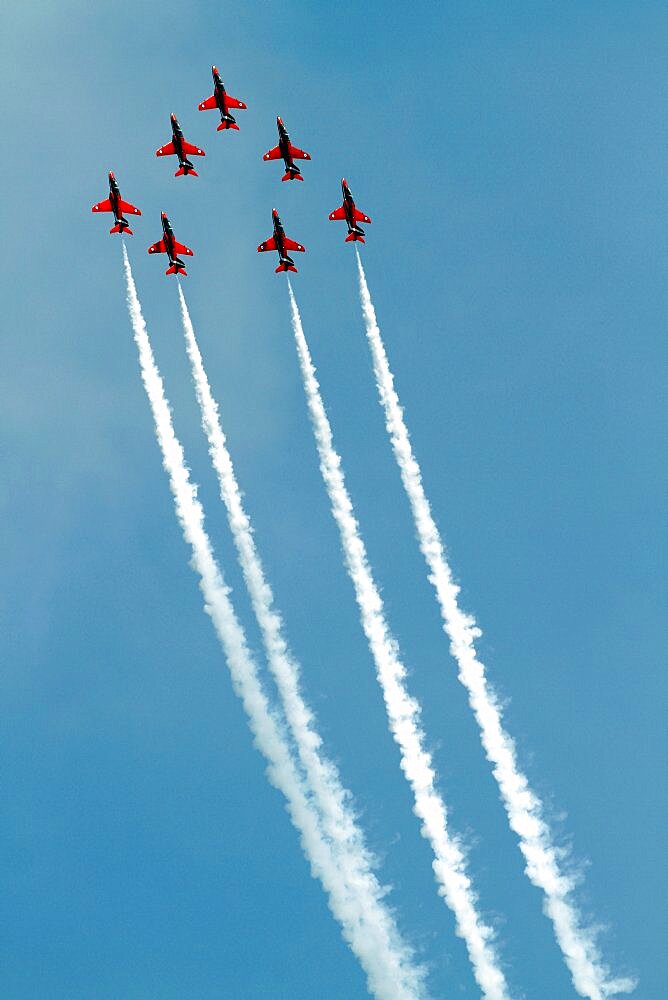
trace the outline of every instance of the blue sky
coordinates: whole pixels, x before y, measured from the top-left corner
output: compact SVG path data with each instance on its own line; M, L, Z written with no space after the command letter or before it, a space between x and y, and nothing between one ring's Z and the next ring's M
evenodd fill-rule
M528 884L444 638L377 403L344 225L327 222L345 174L360 207L374 219L364 251L368 280L425 480L467 607L484 628L481 648L526 769L585 876L579 898L585 914L605 926L601 948L614 969L639 975L639 1000L657 1000L666 982L665 771L665 466L662 443L667 260L666 121L668 14L663 4L588 3L314 4L121 3L32 4L6 13L2 43L4 329L0 421L4 461L0 654L2 662L1 993L11 1000L140 1000L364 997L364 980L308 870L278 794L268 786L195 583L160 463L125 306L119 244L89 206L105 197L108 169L143 214L129 243L140 297L211 534L254 650L262 651L207 458L180 329L176 288L145 248L160 237L160 210L195 253L184 287L260 548L329 749L353 793L405 935L428 965L433 997L478 996L450 911L439 901L391 738L317 466L290 329L285 281L254 248L271 233L271 208L277 206L289 235L307 245L294 285L353 498L422 712L455 828L466 837L484 912L495 924L514 994L551 1000L575 996L535 890ZM153 155L169 137L169 112L207 153L197 179L173 179L174 165ZM237 133L215 133L215 113L198 114L215 61L230 92L248 103ZM276 114L311 155L303 184L280 184L281 166L260 161L275 139Z

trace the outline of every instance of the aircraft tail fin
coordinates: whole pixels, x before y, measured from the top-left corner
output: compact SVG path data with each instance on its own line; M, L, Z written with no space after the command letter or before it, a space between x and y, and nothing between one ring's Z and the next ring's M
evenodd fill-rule
M124 235L133 235L133 231L129 227L127 223L123 224L119 223L110 228L110 234L120 233Z
M190 174L196 177L198 176L198 173L194 170L193 165L190 161L185 161L179 168L175 173L175 177L186 175Z
M358 241L362 243L366 243L363 237L358 230L352 230L346 238L344 242Z
M286 181L294 179L298 180L303 181L303 177L298 167L293 167L288 169L284 176L282 177L282 181Z
M179 275L180 274L187 276L187 272L182 265L174 264L167 269L165 273L166 275L175 274Z
M297 273L297 268L291 263L282 263L275 269L275 273L279 273L283 271L287 271Z
M228 129L239 130L239 127L234 121L230 122L224 119L217 127L217 131L226 130Z

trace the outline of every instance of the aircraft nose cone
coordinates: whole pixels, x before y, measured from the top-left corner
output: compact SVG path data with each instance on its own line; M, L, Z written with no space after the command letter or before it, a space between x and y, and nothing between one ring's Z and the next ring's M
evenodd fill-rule
M217 74L218 72L217 68L214 64L212 67L212 73Z

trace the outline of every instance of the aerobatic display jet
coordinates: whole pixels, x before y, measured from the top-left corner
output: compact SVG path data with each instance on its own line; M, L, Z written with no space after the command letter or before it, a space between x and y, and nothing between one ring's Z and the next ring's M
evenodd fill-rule
M275 273L286 271L297 272L293 259L288 255L287 251L292 251L305 252L305 247L287 237L285 233L276 209L272 209L272 216L274 231L274 235L257 247L258 252L265 252L275 250L279 253L279 266L275 269Z
M282 181L290 180L294 179L303 180L300 169L294 163L294 159L299 159L310 160L311 158L309 154L291 144L289 136L281 118L277 116L277 124L279 136L279 144L265 153L263 158L265 161L272 160L283 159L285 164L286 174L282 177Z
M345 240L346 242L357 241L364 243L364 232L357 223L364 222L370 225L372 220L367 216L356 208L353 198L345 178L341 181L343 196L343 205L329 214L329 221L346 220L348 228L348 235Z
M120 192L114 173L110 171L108 176L109 182L109 198L98 203L91 208L92 212L114 212L115 224L110 230L110 234L117 233L133 235L128 222L124 217L123 213L141 215L141 211L130 203L122 200Z
M172 141L161 147L156 152L156 156L177 155L179 160L179 167L174 176L189 175L198 176L187 155L206 156L205 152L194 145L185 141L182 130L175 115L171 113L170 117L172 129Z
M229 112L231 108L243 110L247 109L246 104L227 93L223 84L216 66L212 66L212 73L214 84L214 92L212 96L200 103L198 108L200 111L218 108L220 113L221 121L217 128L217 131L229 129L239 130L236 120Z
M189 256L193 256L193 251L186 246L176 241L173 230L165 213L162 211L161 216L163 231L163 238L148 248L148 254L161 253L167 253L169 261L169 266L165 273L168 274L180 274L187 275L183 261L179 259L179 254L183 254Z

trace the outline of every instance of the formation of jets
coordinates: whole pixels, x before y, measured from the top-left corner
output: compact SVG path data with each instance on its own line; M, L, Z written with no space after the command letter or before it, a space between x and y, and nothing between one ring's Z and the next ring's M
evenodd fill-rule
M174 155L179 159L175 176L199 176L189 157L206 155L204 150L186 140L176 116L172 113L170 117L172 140L155 151L158 157ZM310 154L293 145L281 116L277 118L278 144L264 154L263 161L283 160L285 171L281 181L304 180L301 171L294 160L311 160ZM247 110L247 104L227 93L217 68L213 65L212 70L214 93L197 106L200 111L217 109L221 118L217 130L240 130L230 109ZM258 252L276 251L280 259L275 273L284 271L297 272L291 252L305 252L304 246L286 236L277 211L272 209L273 235L258 246ZM179 255L193 256L193 250L177 241L166 213L161 212L163 237L148 248L148 254L167 253L169 264L165 274L187 275L185 266ZM141 215L140 210L122 199L114 173L109 172L109 197L93 206L92 212L113 212L115 223L109 233L133 235L124 214ZM364 242L364 231L358 223L371 224L371 219L357 209L345 177L342 181L343 204L328 215L331 221L345 220L349 230L344 242Z

